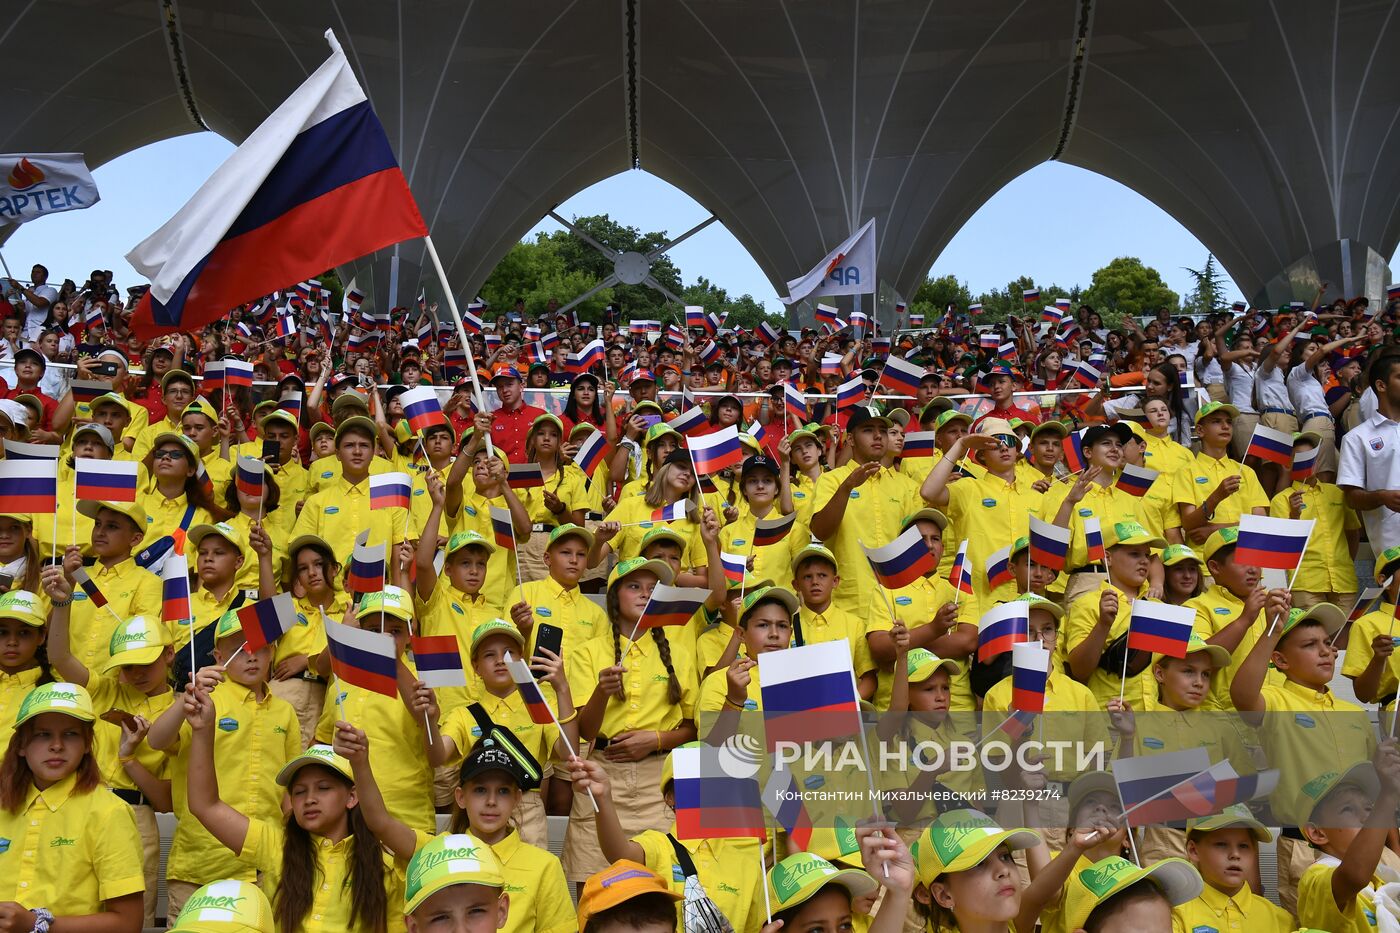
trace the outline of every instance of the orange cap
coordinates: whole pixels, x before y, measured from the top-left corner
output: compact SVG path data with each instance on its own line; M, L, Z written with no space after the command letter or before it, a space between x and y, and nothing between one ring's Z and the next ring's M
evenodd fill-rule
M584 886L578 905L578 926L581 931L590 918L635 897L652 893L662 894L674 901L680 900L682 896L674 891L656 874L637 862L619 859L606 869L589 877Z

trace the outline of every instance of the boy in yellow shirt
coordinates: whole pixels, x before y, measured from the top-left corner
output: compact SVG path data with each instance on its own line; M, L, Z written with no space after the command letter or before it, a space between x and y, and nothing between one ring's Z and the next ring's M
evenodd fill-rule
M538 580L528 581L517 587L510 607L511 617L526 642L527 653L533 654L540 622L562 629L563 656L568 657L570 647L610 633L610 626L604 609L580 590L579 581L587 570L587 558L595 540L593 533L583 526L567 522L550 530L544 554L547 576Z
M797 646L822 643L844 639L849 643L861 698L868 701L874 694L877 685L874 664L870 656L866 640L866 627L862 617L844 609L836 603L834 597L841 580L835 555L823 545L809 544L795 555L792 565L792 586L801 603L794 620L793 644Z
M1202 450L1176 472L1174 498L1180 513L1182 531L1188 543L1199 543L1224 526L1237 524L1241 514L1265 515L1268 511L1268 498L1251 468L1229 458L1228 453L1233 433L1233 421L1239 417L1239 409L1225 403L1211 402L1198 409L1195 420Z
M1236 930L1263 933L1292 933L1297 927L1291 915L1254 891L1248 879L1258 873L1258 845L1272 841L1272 833L1254 818L1245 805L1232 805L1219 814L1187 821L1187 857L1201 875L1204 885L1198 897L1174 907L1172 914L1172 933L1194 933L1207 930Z
M1362 615L1351 627L1342 673L1352 680L1354 695L1363 703L1378 702L1383 713L1393 708L1398 685L1395 665L1392 660L1395 643L1394 629L1397 618L1397 600L1400 594L1400 544L1386 549L1376 557L1375 576L1377 584L1386 587L1384 597L1374 610ZM1382 724L1389 732L1388 718L1382 715Z
M1320 775L1301 788L1298 795L1299 807L1313 804L1302 833L1320 852L1316 862L1305 870L1298 887L1298 916L1302 925L1337 933L1368 933L1376 929L1374 893L1383 884L1399 880L1393 870L1380 864L1388 833L1395 824L1395 812L1400 803L1400 753L1393 739L1387 739L1376 751L1373 762Z
M1359 546L1361 523L1359 516L1344 502L1343 491L1335 484L1336 470L1320 470L1306 479L1295 480L1271 499L1269 514L1277 518L1310 519L1316 523L1292 582L1293 605L1304 609L1323 601L1350 608L1359 590L1353 562ZM1293 444L1294 459L1315 450L1321 439L1314 431L1296 434Z

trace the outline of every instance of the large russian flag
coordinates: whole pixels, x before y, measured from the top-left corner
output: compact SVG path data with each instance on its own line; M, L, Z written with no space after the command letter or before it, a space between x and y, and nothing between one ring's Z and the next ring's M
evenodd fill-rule
M732 776L720 761L720 749L709 746L685 746L672 751L674 785L676 839L736 838L766 838L764 814L759 785L755 778Z
M767 747L771 752L779 742L813 743L856 735L860 728L858 699L849 642L844 639L763 653L758 656L760 686Z
M231 308L394 243L428 234L426 227L384 131L331 31L326 32L332 55L256 129L177 214L126 255L127 260L153 283L133 314L131 326L141 336L195 330L225 315Z
M1240 516L1238 542L1234 560L1241 564L1273 569L1294 570L1299 566L1313 530L1315 520L1295 520L1249 514Z
M132 502L136 500L139 464L133 461L119 461L88 458L74 458L75 499L120 502Z

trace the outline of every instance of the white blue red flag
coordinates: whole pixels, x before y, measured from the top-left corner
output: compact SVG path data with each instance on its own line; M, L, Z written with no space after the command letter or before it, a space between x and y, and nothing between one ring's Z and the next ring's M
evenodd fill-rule
M1136 497L1141 497L1145 496L1159 475L1159 471L1130 464L1125 464L1116 483L1118 488Z
M685 436L692 437L704 431L710 424L708 416L703 409L697 406L685 410L674 418L669 424L672 429Z
M1133 601L1127 643L1128 650L1140 650L1177 658L1185 657L1197 613L1193 607L1175 605L1143 599Z
M1029 603L1017 600L998 604L983 615L978 624L978 660L986 663L998 655L1012 650L1014 644L1027 641L1029 629Z
M457 637L451 634L430 636L412 636L410 642L414 658L414 663L419 679L432 689L467 687L467 681Z
M1072 533L1070 529L1046 522L1032 515L1029 520L1030 562L1061 571L1065 569Z
M1234 559L1239 564L1273 569L1294 570L1299 566L1312 533L1315 521L1277 518L1250 514L1240 515L1238 539Z
M392 472L369 476L370 510L393 508L411 508L411 479L407 473L399 472Z
M790 848L805 851L810 844L814 828L811 816L807 810L802 793L792 773L784 768L773 768L763 788L762 797L765 807L787 835Z
M764 814L759 785L754 777L733 776L723 764L720 748L698 744L679 747L672 752L675 835L677 839L766 838Z
M994 590L1001 585L1014 581L1014 574L1010 565L1010 556L1011 546L1008 545L988 555L985 568L988 581L988 590Z
M538 725L551 725L556 720L527 662L507 655L507 667L526 706L527 712L533 722Z
M1051 653L1039 640L1014 643L1012 647L1012 686L1011 709L1038 714L1044 711L1051 658Z
M1316 447L1306 451L1295 451L1292 462L1291 471L1291 478L1293 482L1301 482L1313 476L1316 471L1320 448Z
M61 445L35 444L7 439L3 440L4 459L11 460L57 460L61 454Z
M800 425L806 422L808 415L808 408L804 394L789 382L785 382L783 386L784 390L784 399L786 416L795 419Z
M741 583L744 579L748 562L744 556L721 552L720 557L724 575L727 580L733 583Z
M359 629L328 619L323 611L322 616L333 673L342 682L391 698L397 697L397 653L393 637L387 634Z
M901 457L906 460L913 458L932 458L937 451L935 431L915 431L904 435L904 445L900 453Z
M964 539L960 544L950 571L949 582L953 589L958 592L968 594L973 593L973 585L970 570L968 553L969 539Z
M403 413L408 420L410 428L419 435L430 427L448 424L435 390L429 386L420 386L406 390L400 396Z
M891 542L881 547L873 548L861 545L880 584L890 590L903 588L936 569L937 565L917 526L913 525Z
M368 593L381 591L385 580L387 544L383 543L372 546L367 546L368 532L363 532L356 538L352 551L346 586L350 593Z
M544 479L541 467L536 463L511 464L507 472L507 484L513 490L544 487Z
M74 458L75 500L86 500L122 502L136 502L139 464L135 461L121 461L86 458Z
M785 539L794 526L797 515L796 511L783 515L756 520L752 544L756 548L775 544Z
M1102 563L1106 560L1105 547L1100 521L1097 517L1090 516L1085 518L1083 522L1086 550L1086 563Z
M919 387L925 373L924 367L910 362L892 354L887 358L879 381L893 395L917 396Z
M192 619L190 600L190 586L188 574L188 564L184 556L184 536L182 532L172 540L172 546L161 566L160 575L162 583L162 621L169 623L180 623Z
M1286 468L1291 466L1293 455L1293 437L1290 433L1273 429L1261 424L1256 426L1246 451L1246 457L1253 456Z
M706 474L714 474L726 468L738 465L743 461L744 455L743 448L738 438L737 426L732 425L704 436L689 438L688 447L697 473Z
M289 593L283 593L247 605L237 610L236 614L242 628L245 642L244 650L251 654L266 645L273 643L298 623L297 614L293 596Z
M54 514L57 508L57 460L43 459L28 460L10 460L0 461L0 513L25 514Z
M1209 751L1203 745L1176 751L1116 759L1110 764L1129 825L1141 825L1158 821L1151 811L1151 806L1143 807L1138 805L1168 798L1173 787L1207 770L1211 764ZM1176 814L1176 804L1172 802L1168 820L1180 818Z
M580 444L574 458L574 463L591 479L599 465L603 461L608 446L606 436L602 431L595 430Z
M836 406L838 411L844 411L860 403L866 395L866 387L863 379L857 374L851 379L838 386L836 392Z
M333 35L327 31L331 56L245 140L178 213L128 254L127 260L153 283L132 316L132 329L145 336L179 330L191 332L225 315L229 309L305 276L338 266L405 239L427 236L427 230L383 129Z
M843 638L831 641L763 653L758 656L759 677L767 747L771 752L780 742L813 743L854 735L861 729L857 693L849 642Z
M705 603L710 595L710 590L696 587L692 588L675 587L658 582L654 587L649 600L636 626L637 633L655 628L686 624Z
M1086 463L1082 448L1082 431L1072 431L1062 440L1062 448L1064 453L1066 468L1072 474L1080 472L1085 469Z
M266 465L262 460L240 455L236 458L235 471L235 484L238 491L246 496L257 499L263 495Z

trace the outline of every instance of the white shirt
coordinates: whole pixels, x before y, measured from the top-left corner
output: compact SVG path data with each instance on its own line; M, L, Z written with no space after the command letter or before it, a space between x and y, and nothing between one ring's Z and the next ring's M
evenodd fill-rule
M1330 414L1320 382L1304 363L1299 363L1289 371L1286 382L1290 398L1294 405L1299 423L1306 421L1311 414L1319 412L1330 418Z
M22 335L26 340L36 340L42 330L43 323L47 318L54 302L58 301L58 291L48 284L33 287L31 291L50 302L47 306L41 308L33 304L26 295L23 300L23 310L25 314L25 320Z
M1400 488L1400 423L1377 414L1347 433L1342 440L1337 485L1375 491ZM1400 513L1383 506L1360 512L1372 549L1377 553L1386 548L1400 543Z
M1276 409L1290 414L1294 412L1283 373L1278 366L1271 365L1266 368L1261 364L1255 373L1255 386L1257 390L1260 410Z
M1234 361L1225 375L1225 383L1229 402L1243 413L1251 414L1256 413L1253 405L1256 364L1244 364Z

